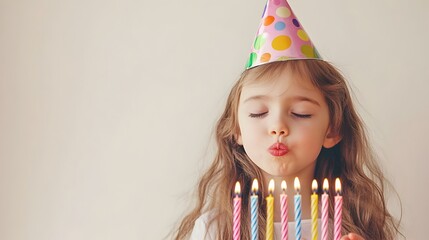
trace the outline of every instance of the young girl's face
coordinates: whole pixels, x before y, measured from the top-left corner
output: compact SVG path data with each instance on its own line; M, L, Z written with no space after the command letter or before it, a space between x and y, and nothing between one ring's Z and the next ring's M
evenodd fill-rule
M267 174L274 176L288 176L293 177L298 176L313 176L317 157L323 145L328 148L335 145L336 141L329 136L329 109L322 93L313 85L309 79L301 77L297 74L293 74L287 69L270 79L260 79L243 85L238 108L238 121L240 133L237 137L237 142L244 147L247 154L253 162Z

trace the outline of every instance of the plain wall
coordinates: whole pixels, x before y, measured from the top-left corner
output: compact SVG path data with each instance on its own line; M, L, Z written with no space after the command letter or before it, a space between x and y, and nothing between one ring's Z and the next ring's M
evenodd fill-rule
M183 0L179 1L117 0L0 0L0 239L10 240L33 239L47 240L104 239L163 239L190 208L193 190L199 176L211 160L214 149L212 138L214 124L222 111L229 90L244 68L265 1L261 0ZM340 68L349 81L356 97L359 110L368 127L371 138L387 177L391 180L402 200L402 231L410 239L426 238L428 186L429 87L428 0L369 0L355 1L333 0L290 0L290 4L323 57ZM391 210L398 217L400 212L393 194L389 194Z

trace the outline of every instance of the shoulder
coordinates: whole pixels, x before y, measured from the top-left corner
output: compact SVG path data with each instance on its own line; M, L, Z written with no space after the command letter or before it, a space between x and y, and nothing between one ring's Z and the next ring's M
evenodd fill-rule
M213 219L214 215L213 211L208 211L200 216L195 222L193 230L190 239L193 240L203 240L201 239L208 240L212 240L216 239L216 233L217 229L215 225L216 224L209 224L211 221Z

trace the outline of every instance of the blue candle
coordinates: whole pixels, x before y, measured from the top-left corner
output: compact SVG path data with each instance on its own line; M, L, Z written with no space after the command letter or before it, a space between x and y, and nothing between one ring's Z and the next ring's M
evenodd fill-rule
M251 239L254 240L258 240L258 194L257 196L258 188L258 183L257 179L254 179L252 186L251 205Z
M295 191L296 189L296 194L294 197L295 212L295 216L296 240L301 240L301 196L299 192L300 190L300 183L298 177L295 177L294 183Z

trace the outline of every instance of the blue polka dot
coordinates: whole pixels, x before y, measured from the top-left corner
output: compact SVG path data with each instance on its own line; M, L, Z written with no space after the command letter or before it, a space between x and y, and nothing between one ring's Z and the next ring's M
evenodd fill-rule
M300 25L297 19L293 19L292 21L293 23L296 27L300 27Z
M283 30L285 27L286 26L284 22L279 22L275 23L275 29L279 31Z

